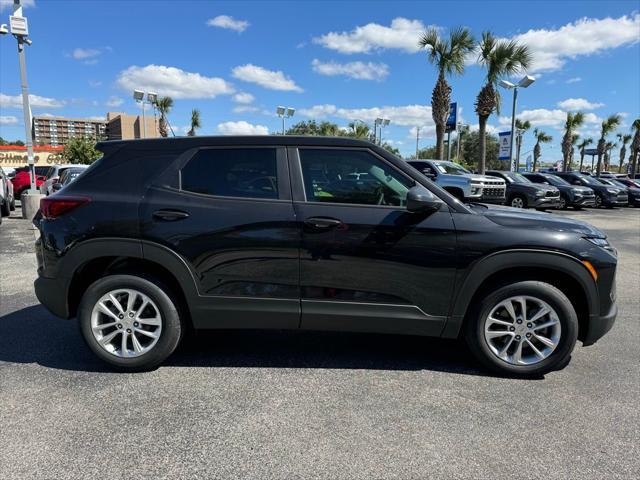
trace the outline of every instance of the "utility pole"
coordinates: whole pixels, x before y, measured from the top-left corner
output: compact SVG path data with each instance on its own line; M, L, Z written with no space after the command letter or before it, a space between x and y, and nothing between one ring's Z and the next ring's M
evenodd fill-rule
M419 143L420 127L417 127L416 132L416 160L418 159L419 153Z

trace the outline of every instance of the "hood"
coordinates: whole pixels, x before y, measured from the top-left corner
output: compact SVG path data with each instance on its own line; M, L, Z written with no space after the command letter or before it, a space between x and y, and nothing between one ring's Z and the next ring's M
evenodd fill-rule
M589 193L593 193L593 191L591 188L583 186L570 185L569 187L574 191L579 192L583 194Z
M527 187L532 187L537 190L541 190L547 192L549 191L554 192L558 192L559 190L557 187L549 185L532 183L520 183L520 185L523 185Z
M566 217L533 210L526 210L503 206L493 205L483 205L487 208L479 207L472 209L477 213L481 214L491 221L501 226L526 229L538 229L549 230L557 232L569 232L604 238L607 236L596 228L588 223Z
M491 182L496 183L505 184L505 181L501 178L490 176L474 174L470 176L471 180L475 182L481 182L486 183Z

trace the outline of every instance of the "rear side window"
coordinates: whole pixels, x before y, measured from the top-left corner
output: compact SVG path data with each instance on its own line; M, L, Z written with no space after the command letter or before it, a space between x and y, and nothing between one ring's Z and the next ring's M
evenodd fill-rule
M181 190L210 195L234 197L278 199L276 148L259 148L245 149L210 149L202 150L195 154L181 170Z

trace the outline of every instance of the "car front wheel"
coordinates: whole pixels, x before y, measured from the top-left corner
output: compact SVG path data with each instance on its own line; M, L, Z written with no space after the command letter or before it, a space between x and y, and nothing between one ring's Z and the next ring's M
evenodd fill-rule
M78 319L83 337L89 347L99 358L120 370L131 371L143 371L155 368L171 355L179 343L183 330L176 302L172 298L172 293L157 280L135 275L109 275L94 282L83 295L78 312Z
M485 296L476 307L472 316L465 325L465 338L473 354L487 367L497 373L528 378L541 376L567 364L576 342L578 331L578 322L576 313L568 298L557 288L547 283L536 281L524 281L502 287Z
M516 208L525 208L526 206L526 200L521 196L517 195L513 197L512 197L509 203L511 207Z

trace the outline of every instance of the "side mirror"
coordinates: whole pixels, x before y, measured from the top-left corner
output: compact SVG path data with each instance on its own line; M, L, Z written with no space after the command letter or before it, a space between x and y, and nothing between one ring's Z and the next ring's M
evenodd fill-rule
M407 211L412 212L423 212L434 211L440 208L442 202L425 187L418 185L413 187L408 191L406 207Z

